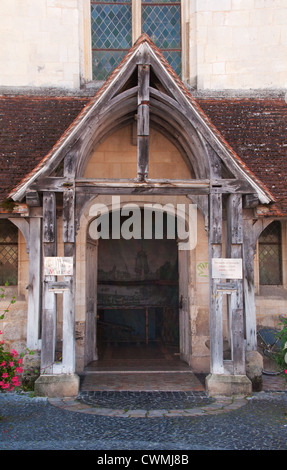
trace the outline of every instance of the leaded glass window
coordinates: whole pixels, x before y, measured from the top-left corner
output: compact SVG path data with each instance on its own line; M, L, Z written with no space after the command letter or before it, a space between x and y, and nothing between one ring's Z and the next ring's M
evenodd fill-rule
M142 31L147 34L161 51L171 66L180 77L181 74L181 6L179 2L168 0L142 0Z
M0 285L5 285L6 282L10 285L17 285L18 261L18 229L14 224L7 220L2 219L0 222Z
M282 285L282 266L281 243L281 224L279 221L275 221L268 226L262 233L259 239L259 265L260 285Z
M181 1L172 0L136 0L141 7L141 11L137 9L133 12L131 0L101 0L95 1L91 0L91 9L92 45L93 76L95 80L105 80L124 57L132 45L132 33L133 15L140 11L141 17L141 30L149 36L155 44L162 52L165 57L177 74L181 76Z
M117 2L107 1L91 1L92 47L93 76L98 80L105 80L110 73L115 69L132 45L132 19L131 0L122 0Z

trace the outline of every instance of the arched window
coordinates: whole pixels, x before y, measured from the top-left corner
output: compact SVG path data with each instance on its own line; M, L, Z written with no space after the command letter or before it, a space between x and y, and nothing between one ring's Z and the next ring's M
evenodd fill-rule
M134 40L142 32L147 34L161 51L172 67L179 76L181 75L181 1L173 0L91 0L91 9L92 47L93 78L97 80L105 80L110 73L114 70L130 48Z
M259 276L261 285L282 285L282 259L281 236L281 223L278 221L274 221L263 231L259 239Z
M2 219L0 222L0 285L5 285L6 282L10 285L17 285L18 279L18 230L16 226L11 222L7 220Z

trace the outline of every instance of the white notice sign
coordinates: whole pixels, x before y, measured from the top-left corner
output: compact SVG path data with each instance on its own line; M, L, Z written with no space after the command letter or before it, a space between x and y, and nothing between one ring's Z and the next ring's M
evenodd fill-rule
M232 258L213 258L212 261L212 277L220 279L242 279L242 259Z
M47 275L63 275L65 276L74 274L73 273L73 257L45 257L44 260L44 274Z

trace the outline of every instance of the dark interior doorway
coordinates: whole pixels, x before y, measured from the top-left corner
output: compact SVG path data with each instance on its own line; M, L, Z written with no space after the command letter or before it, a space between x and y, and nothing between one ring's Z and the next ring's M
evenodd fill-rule
M168 238L168 221L171 216L162 212L163 231L160 235L153 224L151 239L144 238L144 215L142 209L139 221L141 238L124 239L122 235L117 239L112 238L112 214L107 215L109 219L110 235L107 239L99 239L98 252L97 330L97 342L99 361L112 360L121 363L125 362L131 364L131 359L151 365L151 361L179 359L179 312L178 251L176 238ZM120 224L126 222L129 216L120 215Z

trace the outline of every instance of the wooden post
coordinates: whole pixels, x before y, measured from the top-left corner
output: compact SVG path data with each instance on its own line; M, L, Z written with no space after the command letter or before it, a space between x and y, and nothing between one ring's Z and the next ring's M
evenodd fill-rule
M28 300L27 332L27 347L31 350L39 349L40 325L40 306L41 272L41 217L31 217L29 224L29 243L30 247L29 252L29 277Z
M189 281L190 277L189 273L190 255L189 250L182 250L178 249L178 265L179 287L179 320L180 354L180 358L190 364L190 321L189 288Z
M40 208L33 203L29 208L29 223L25 218L8 219L19 228L26 241L26 251L29 255L29 274L28 297L27 328L27 347L31 350L36 350L40 348L39 342L40 334L40 317L41 265L41 223ZM30 198L28 202L26 197L27 206L31 202L32 198Z
M63 198L63 229L64 257L73 257L73 275L64 278L69 284L70 288L63 292L63 340L62 363L62 373L75 373L75 297L75 281L76 275L75 270L76 266L75 261L75 193L74 186L72 183L72 186L64 189ZM64 176L68 178L74 178L75 173L76 157L76 153L70 153L65 157L64 166Z
M270 223L268 219L261 219L254 222L253 218L244 220L244 237L243 254L244 276L244 294L245 314L246 344L246 351L257 351L257 332L256 317L255 294L254 269L254 259L258 237L264 229Z
M56 325L56 297L55 293L49 291L48 282L55 280L55 276L45 276L43 290L43 304L42 327L42 342L41 365L41 373L51 373L53 370L53 365L55 358ZM43 196L43 245L44 257L56 256L57 251L56 202L55 193L47 192Z
M232 317L231 321L232 325L232 349L233 367L233 371L234 375L245 375L245 361L244 338L244 330L243 309L234 309L232 312Z
M229 296L228 309L229 326L230 344L231 346L234 374L245 375L245 353L244 348L241 352L241 343L244 344L243 311L243 278L233 280L233 284L235 284L236 289L235 293ZM243 255L243 231L242 208L242 194L232 194L228 196L226 208L227 215L226 230L226 258L233 258L242 259ZM240 351L236 350L237 345L239 345ZM240 314L240 320L235 316ZM241 333L241 340L237 337Z
M222 311L222 295L217 292L217 284L221 280L212 277L212 259L217 258L221 258L222 254L222 194L211 193L209 197L209 255L210 277L210 343L211 365L211 374L224 374L223 359L223 334Z
M86 248L86 310L85 333L85 357L84 364L86 365L90 362L98 359L97 344L97 284L98 262L98 242L87 237Z
M138 64L138 100L137 123L137 135L138 169L137 171L138 175L138 179L141 181L148 177L149 167L149 89L150 69L149 65L144 65Z
M246 350L248 351L257 350L256 319L255 293L254 270L254 259L256 247L256 241L257 239L254 232L254 224L252 219L244 220L244 237L243 254L244 276L244 292L245 314L246 342Z

